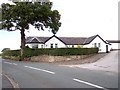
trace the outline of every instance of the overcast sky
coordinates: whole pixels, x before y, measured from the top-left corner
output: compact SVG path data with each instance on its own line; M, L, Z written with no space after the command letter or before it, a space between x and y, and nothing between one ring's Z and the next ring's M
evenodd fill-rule
M87 37L92 36L98 34L105 40L114 40L118 39L118 1L120 1L120 0L51 0L53 3L53 9L57 9L60 12L61 16L61 20L62 24L57 34L55 34L59 37L60 36L68 37L66 36L73 37ZM18 31L10 32L4 31L0 31L0 51L4 48L18 49L20 46L20 32ZM50 36L54 35L50 32L48 31L38 31L31 27L29 32L26 32L26 36ZM0 4L1 3L5 2L8 0L1 0Z

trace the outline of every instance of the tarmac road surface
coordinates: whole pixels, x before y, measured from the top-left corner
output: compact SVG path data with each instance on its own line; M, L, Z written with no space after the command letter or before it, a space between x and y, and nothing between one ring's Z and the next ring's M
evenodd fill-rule
M24 62L14 61L10 60L0 59L1 62L2 60L2 69L4 72L15 80L15 82L17 82L20 88L95 88L99 90L106 90L111 88L118 88L118 75L119 74L110 72L102 71L97 71L81 68L71 68L67 67L59 66L52 64L46 63L28 62ZM5 83L3 82L2 82L3 84ZM119 89L115 89L117 90Z

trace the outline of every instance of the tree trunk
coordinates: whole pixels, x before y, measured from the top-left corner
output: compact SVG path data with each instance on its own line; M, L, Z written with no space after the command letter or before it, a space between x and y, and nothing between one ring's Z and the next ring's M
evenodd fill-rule
M25 32L24 34L25 30L23 28L21 31L21 51L20 52L21 56L20 61L22 61L24 59L23 56L25 45Z

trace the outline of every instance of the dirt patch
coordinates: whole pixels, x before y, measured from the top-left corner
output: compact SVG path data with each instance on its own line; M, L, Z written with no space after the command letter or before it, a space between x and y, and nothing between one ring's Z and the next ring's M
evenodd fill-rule
M74 56L76 55L72 56L45 56L47 55L39 56L31 57L31 60L29 61L36 62L42 62L51 63L59 65L75 65L87 63L91 63L96 61L105 56L106 55L108 54L106 53L102 53L98 54L86 55L82 55Z
M30 61L37 62L48 62L53 63L58 62L62 62L75 61L82 60L89 57L94 56L92 55L80 55L66 56L52 56L44 55L40 55L42 56L37 56L31 57Z
M97 61L107 55L109 53L99 53L101 54L97 54L87 57L88 58L84 58L80 60L74 60L70 61L58 62L54 62L54 64L61 65L77 65L87 63L92 63Z

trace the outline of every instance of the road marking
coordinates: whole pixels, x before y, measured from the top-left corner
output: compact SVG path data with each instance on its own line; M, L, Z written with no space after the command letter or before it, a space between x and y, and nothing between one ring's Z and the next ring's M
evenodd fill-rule
M4 62L4 63L16 65L17 66L19 64L7 62Z
M13 63L12 64L17 66L19 64Z
M15 90L20 90L18 83L15 82L14 79L10 78L7 74L3 73L3 74L10 82L14 89Z
M11 64L13 63L7 62L3 62L7 64Z
M55 72L50 71L46 70L33 67L29 66L23 66L31 69L39 70L45 72L52 74L55 74Z
M96 88L99 88L105 90L109 90L105 88L98 85L93 84L82 80L76 79L74 78L73 80L78 82L86 84L90 86L92 86Z

